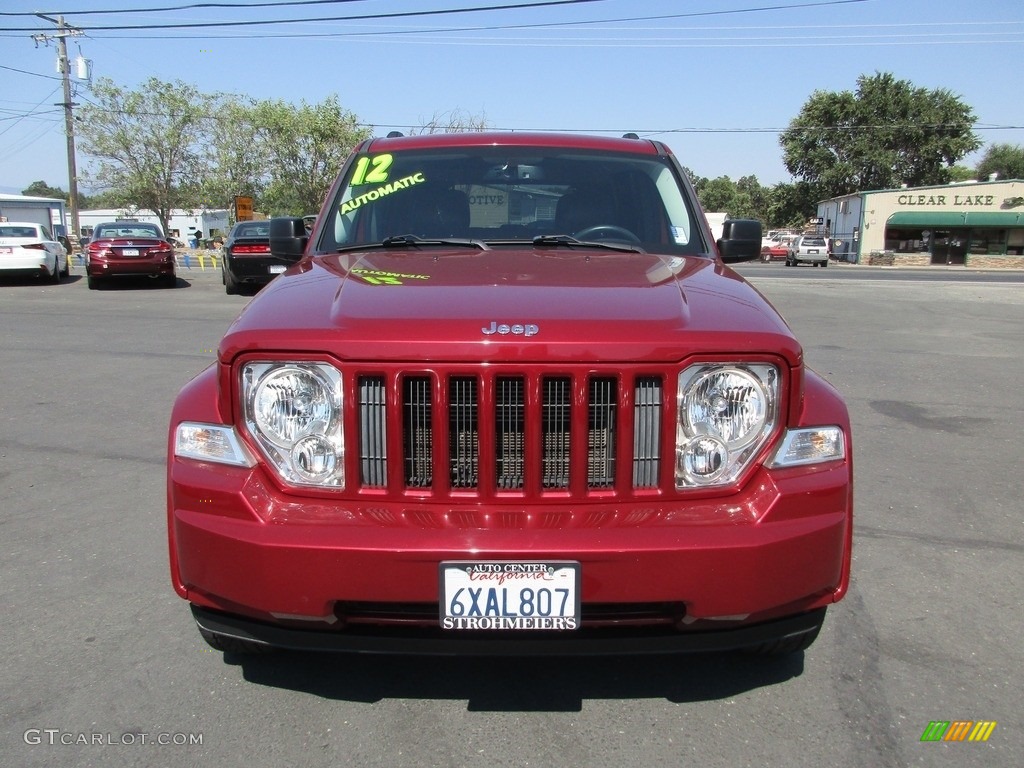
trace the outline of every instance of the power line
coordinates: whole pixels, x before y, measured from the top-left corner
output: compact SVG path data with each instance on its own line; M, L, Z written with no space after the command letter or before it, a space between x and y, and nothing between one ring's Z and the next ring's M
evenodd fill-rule
M342 4L354 2L366 2L366 0L271 0L267 2L224 3L211 2L174 6L148 8L85 10L41 12L50 15L73 13L79 15L143 13L217 8L224 9L245 9L259 7L281 7ZM39 12L8 12L0 11L0 16L36 16Z
M56 80L60 80L62 78L51 75L40 74L3 65L0 65L0 69L1 69L42 78Z
M264 20L174 23L170 24L118 25L104 25L95 29L88 27L81 27L81 29L90 31L128 31L144 29L169 29L218 28L314 22L370 20L438 16L465 13L487 12L607 2L612 0L544 0L540 2L526 2L456 9L441 9L327 17L292 18ZM33 28L0 28L4 32L32 32ZM851 2L864 2L868 0L832 0L823 4L835 4Z

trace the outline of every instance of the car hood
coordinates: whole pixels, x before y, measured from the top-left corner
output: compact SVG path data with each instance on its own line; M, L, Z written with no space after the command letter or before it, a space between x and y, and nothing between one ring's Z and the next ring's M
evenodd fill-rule
M366 251L305 258L256 296L228 330L219 352L225 364L243 352L292 352L327 353L342 359L517 362L588 361L671 361L695 354L781 354L798 366L802 352L789 329L765 298L730 269L710 259L577 248L495 248L487 251L433 247Z

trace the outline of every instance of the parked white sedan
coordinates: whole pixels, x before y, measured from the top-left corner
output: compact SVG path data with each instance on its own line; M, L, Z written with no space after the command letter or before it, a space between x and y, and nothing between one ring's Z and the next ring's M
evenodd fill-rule
M69 274L69 263L67 251L63 245L55 239L47 227L32 222L0 222L0 274L7 275L19 274L39 276L56 283Z

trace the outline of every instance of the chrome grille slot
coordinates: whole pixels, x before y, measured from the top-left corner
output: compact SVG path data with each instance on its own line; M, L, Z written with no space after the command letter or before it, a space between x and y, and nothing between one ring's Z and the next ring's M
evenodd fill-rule
M589 382L587 484L589 488L613 488L615 477L615 434L617 403L616 380L609 377L594 377Z
M567 377L548 377L543 380L542 428L543 434L542 484L545 489L563 489L569 486L571 436L570 431L572 381Z
M496 443L495 471L496 487L502 490L521 489L524 483L525 457L525 396L523 379L517 377L499 377L495 383L495 421Z
M384 488L387 484L387 457L385 380L383 376L362 376L359 381L360 427L360 458L362 482L364 486L374 488Z
M478 487L479 477L479 461L478 386L476 377L453 376L449 380L449 461L450 481L452 489L471 489Z
M635 488L657 488L660 463L660 442L663 393L661 379L654 377L638 377L634 384L633 481Z
M405 472L404 477L406 487L417 488L426 488L432 486L432 457L433 453L431 379L427 376L411 376L404 379L403 390L403 447Z

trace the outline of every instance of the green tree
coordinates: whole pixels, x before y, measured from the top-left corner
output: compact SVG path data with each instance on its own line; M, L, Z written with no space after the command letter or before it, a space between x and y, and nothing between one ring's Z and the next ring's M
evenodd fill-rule
M206 170L202 175L198 191L200 202L211 208L231 208L235 196L250 196L259 203L271 174L271 160L257 120L258 106L255 101L238 95L227 94L219 96L216 119L209 121L203 162Z
M271 164L263 202L269 213L299 215L317 213L345 158L360 141L370 136L369 129L361 125L355 115L342 108L335 94L318 104L309 104L304 101L298 107L279 100L261 101L254 107L254 118L257 130Z
M101 187L116 191L118 198L157 215L166 231L171 212L174 208L189 208L194 204L204 170L202 149L207 121L204 106L208 100L192 86L179 81L170 84L151 77L135 91L125 90L104 77L95 84L92 91L93 103L81 109L79 129L82 151L92 159L92 183Z
M733 212L736 208L738 193L735 183L727 176L721 176L715 179L705 180L698 192L698 198L703 208L707 211L725 212L733 216Z
M89 195L79 191L78 196L78 210L93 208L107 208L118 207L124 204L117 198L116 194L105 192L94 195ZM22 191L23 195L44 197L63 200L70 204L70 195L60 187L53 187L40 180L32 183Z
M772 192L759 184L755 176L745 176L735 183L727 176L710 179L695 176L687 167L683 169L692 180L700 202L705 211L725 212L732 218L751 218L759 220L765 226L769 226L769 203Z
M991 144L986 150L976 170L978 180L987 180L993 174L997 174L996 178L1003 180L1008 179L1024 179L1024 148L1018 145L1002 144Z
M766 220L772 228L802 228L809 217L815 213L817 209L818 196L813 186L804 182L776 184L770 191L768 197L768 204Z
M67 202L69 197L68 193L61 188L57 187L52 187L42 180L38 180L31 183L29 186L22 190L22 194L26 196L42 197L47 198L63 200Z
M959 182L977 180L977 172L974 170L963 165L958 164L950 167L950 182Z
M856 92L815 92L780 137L785 166L793 176L813 188L812 198L823 199L848 194L856 191L948 183L951 175L950 167L981 145L972 128L974 120L973 110L948 90L915 88L910 82L896 79L889 73L877 73L873 76L860 75Z

